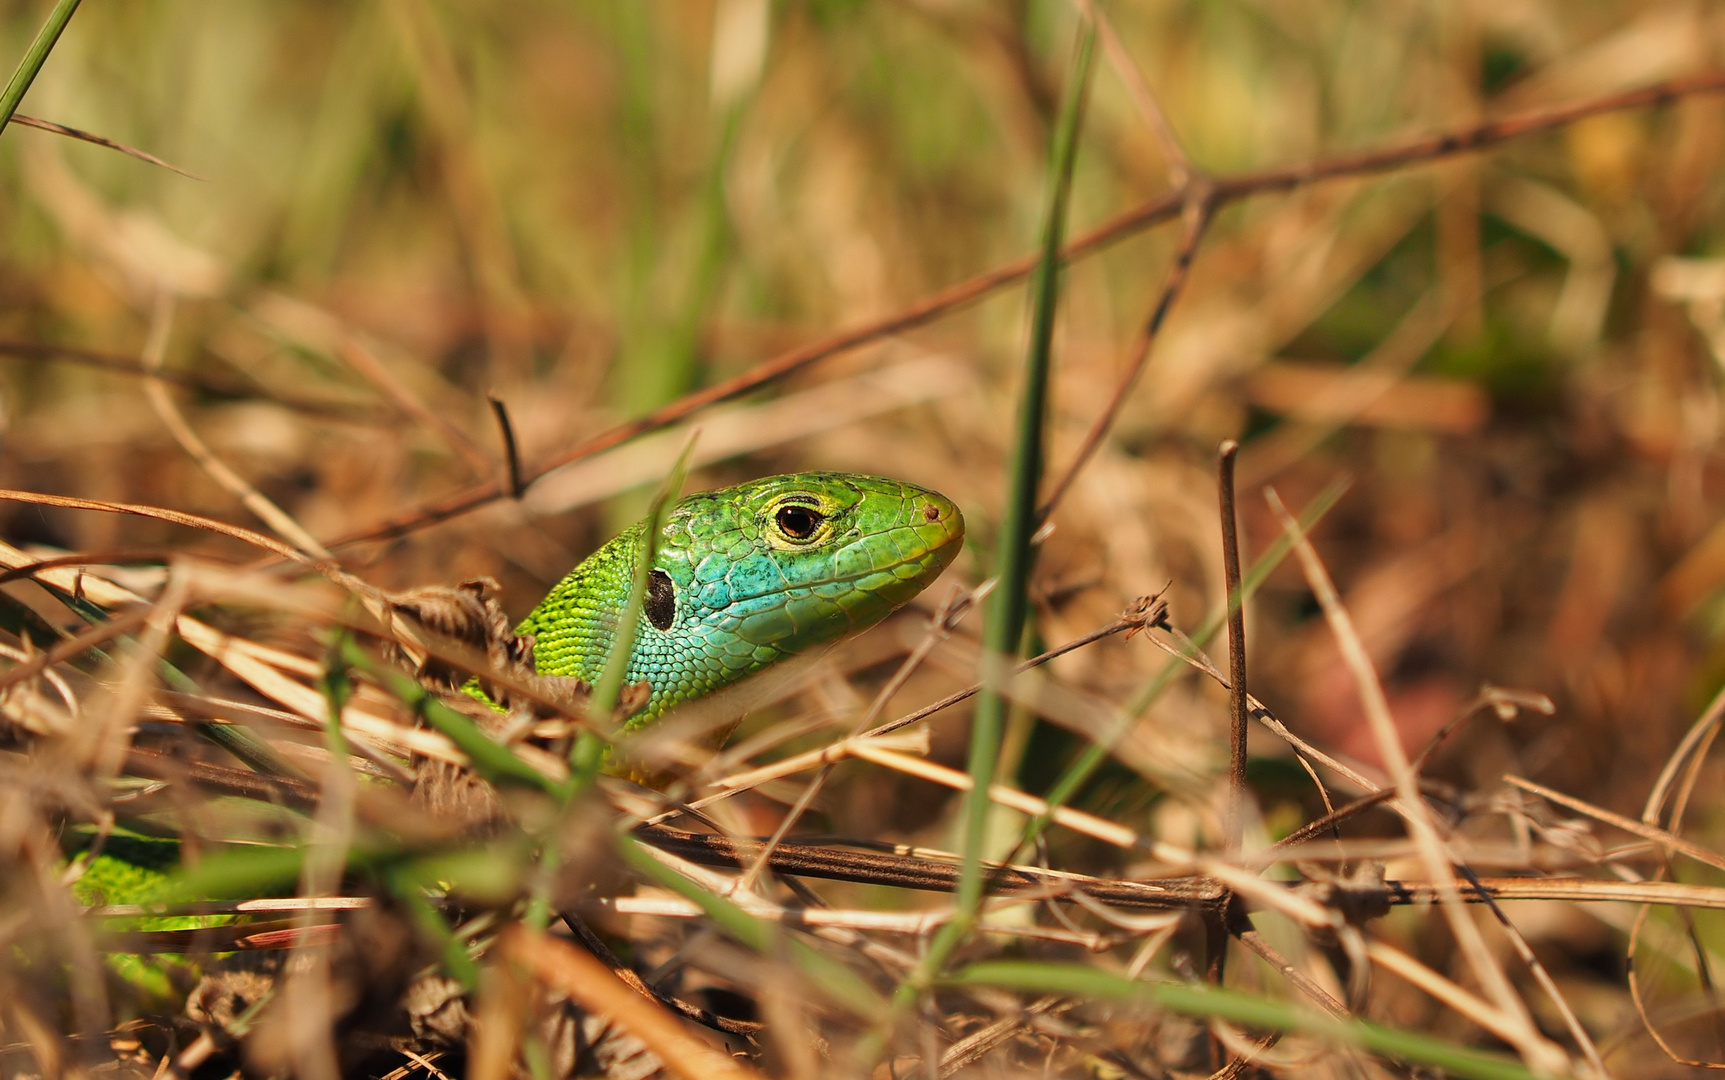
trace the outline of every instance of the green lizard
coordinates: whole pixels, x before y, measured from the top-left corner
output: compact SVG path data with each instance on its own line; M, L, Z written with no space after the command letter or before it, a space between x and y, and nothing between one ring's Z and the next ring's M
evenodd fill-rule
M650 723L681 704L711 702L762 669L870 627L906 603L939 576L962 548L965 524L955 504L937 493L899 481L852 474L809 472L765 478L684 498L673 507L663 528L624 681L649 685L647 704L629 720L632 728ZM532 667L540 675L597 682L626 604L645 524L627 529L573 568L516 628L513 649L531 644ZM122 857L117 850L94 859L74 891L83 903L149 902L166 880L162 868ZM167 989L156 963L119 955L115 965L127 979L157 998ZM183 924L146 918L138 926L161 930Z
M630 726L647 724L678 705L715 694L775 663L876 624L933 582L963 546L964 521L956 506L940 494L899 481L852 474L807 472L766 478L686 497L675 505L662 532L625 678L626 683L647 682L651 695ZM628 529L576 566L515 629L518 636L532 635L534 667L539 675L575 677L591 684L597 682L629 592L645 524Z

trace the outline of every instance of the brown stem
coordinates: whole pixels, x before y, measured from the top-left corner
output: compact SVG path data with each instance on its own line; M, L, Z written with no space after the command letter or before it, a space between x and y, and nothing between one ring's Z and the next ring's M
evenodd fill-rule
M750 1035L764 1030L765 1025L758 1022L723 1017L661 992L650 986L631 968L620 959L602 938L597 935L580 917L572 912L561 912L561 919L565 924L594 956L610 968L613 974L637 993L663 1005L690 1020L712 1029L734 1034Z
M1046 519L1062 501L1077 476L1099 447L1147 363L1152 346L1167 315L1186 280L1199 243L1212 214L1213 204L1209 187L1194 182L1194 193L1185 206L1185 230L1157 301L1135 340L1128 360L1107 403L1086 434L1073 458L1054 485L1039 512L1041 518Z
M1243 605L1244 597L1240 595L1241 572L1235 499L1235 469L1239 448L1238 441L1227 439L1221 445L1218 457L1218 479L1226 603L1228 607L1228 640L1230 664L1230 782L1227 842L1229 853L1238 852L1242 837L1244 810L1247 794L1248 694L1246 683L1246 652Z
M525 489L518 446L511 420L505 403L494 394L488 394L487 399L494 414L504 445L507 465L508 493L511 499L520 499Z
M1317 181L1374 174L1475 151L1605 113L1662 104L1691 95L1725 90L1725 70L1717 70L1557 107L1530 110L1509 117L1377 149L1217 179L1210 191L1212 209L1260 193L1286 190ZM536 461L524 474L528 484L563 464L589 456L675 422L703 408L757 388L825 358L917 328L968 305L1028 275L1038 258L1032 253L947 288L884 319L858 326L782 354L734 377L688 395L636 419L606 430ZM498 500L506 493L495 479L424 503L370 527L330 542L332 547L397 537ZM1067 261L1086 256L1157 223L1173 218L1192 203L1186 192L1172 192L1132 208L1068 243L1062 253Z

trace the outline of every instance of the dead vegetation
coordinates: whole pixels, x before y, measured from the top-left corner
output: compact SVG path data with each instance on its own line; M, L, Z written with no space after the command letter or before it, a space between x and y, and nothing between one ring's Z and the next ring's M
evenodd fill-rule
M945 4L484 5L395 0L372 6L226 4L83 9L54 48L26 103L50 127L0 136L0 393L7 422L0 468L0 1075L787 1076L1675 1075L1725 1062L1718 992L1720 639L1725 533L1718 450L1725 362L1725 19L1692 2ZM628 738L576 688L536 678L507 630L582 553L637 518L695 428L693 488L805 466L891 474L942 490L972 522L970 550L916 605L783 683L714 754L698 715ZM1048 412L1026 670L1012 678L981 830L964 817L987 580L1003 550L1035 253L1077 36L1097 30L1072 192ZM1227 568L1214 455L1234 439L1242 566ZM570 748L585 729L664 790L584 775ZM1247 686L1237 695L1224 598L1243 572ZM204 181L59 137L55 124L141 147ZM503 719L448 689L478 671L516 705ZM13 3L5 42L22 56L43 12Z

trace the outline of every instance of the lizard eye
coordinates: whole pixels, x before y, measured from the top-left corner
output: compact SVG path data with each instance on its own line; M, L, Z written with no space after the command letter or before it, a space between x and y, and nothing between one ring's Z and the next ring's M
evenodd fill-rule
M793 504L782 507L776 513L775 520L780 530L789 538L795 540L808 540L815 532L824 519L823 515L808 507Z

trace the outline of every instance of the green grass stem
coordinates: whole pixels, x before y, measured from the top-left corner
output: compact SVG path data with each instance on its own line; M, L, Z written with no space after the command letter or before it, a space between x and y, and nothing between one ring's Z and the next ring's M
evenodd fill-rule
M476 772L493 784L534 787L561 797L565 785L534 768L510 749L487 736L473 721L442 702L411 677L375 660L354 642L348 639L342 643L341 656L344 662L365 672L425 720L427 724L447 737L469 758Z
M873 988L849 968L788 935L776 924L756 917L728 899L720 897L659 862L632 837L622 835L617 842L622 857L638 872L700 906L709 919L728 936L766 956L783 958L793 963L821 994L860 1017L874 1021L886 1014L885 1002Z
M984 890L983 860L991 802L988 796L998 767L1007 707L999 685L1022 646L1028 609L1028 584L1034 561L1033 535L1038 526L1039 488L1042 475L1049 375L1059 294L1060 255L1095 40L1093 25L1081 27L1052 142L1049 189L1038 262L1030 282L1031 330L1007 499L996 562L997 585L990 599L983 633L984 659L983 684L972 719L968 767L973 784L962 805L963 857L954 918L939 929L917 968L900 986L893 1000L893 1018L900 1017L929 986L952 952L972 933ZM865 1044L864 1054L871 1057L884 1048L885 1031Z
M1515 1059L1473 1051L1435 1038L1359 1020L1341 1020L1235 991L1177 983L1137 981L1076 964L992 962L973 965L955 973L946 983L952 986L1005 988L1039 994L1140 1003L1195 1017L1214 1018L1252 1027L1312 1035L1361 1048L1405 1063L1432 1066L1452 1076L1478 1080L1532 1080L1534 1074Z
M1035 842L1050 823L1055 809L1065 806L1103 763L1116 745L1160 695L1188 666L1184 661L1170 658L1126 707L1115 730L1092 742L1079 757L1060 777L1044 796L1050 809L1027 822L1018 849L1022 850ZM1196 646L1202 647L1225 626L1230 615L1254 593L1290 552L1292 546L1285 537L1280 537L1248 568L1226 607L1211 614L1190 637ZM1335 504L1349 487L1346 480L1337 480L1321 491L1301 513L1302 530L1312 528Z
M998 763L1006 703L997 683L1021 647L1028 607L1028 585L1034 561L1032 537L1037 527L1038 490L1042 474L1049 375L1059 291L1060 252L1095 33L1087 26L1081 35L1054 138L1050 191L1043 231L1040 260L1031 280L1032 313L1030 338L1007 501L996 562L997 585L990 600L983 635L986 671L972 723L968 769L974 784L963 805L964 863L957 895L959 912L974 912L980 903L983 882L982 859L990 801L987 795Z
M671 471L654 497L644 520L644 531L628 596L599 679L589 700L588 715L597 722L609 717L619 698L633 648L654 562L669 512L680 494L698 434L698 429L688 440Z
M23 98L43 67L47 58L79 5L81 0L59 0L12 75L3 93L0 93L0 134L11 120Z

